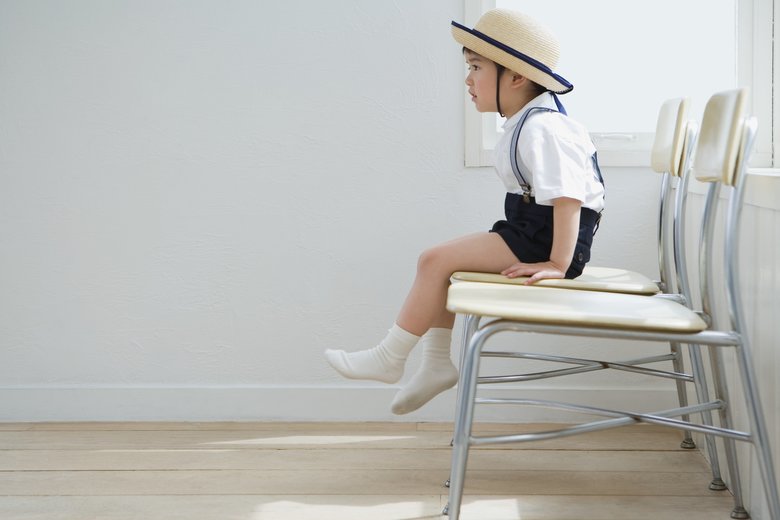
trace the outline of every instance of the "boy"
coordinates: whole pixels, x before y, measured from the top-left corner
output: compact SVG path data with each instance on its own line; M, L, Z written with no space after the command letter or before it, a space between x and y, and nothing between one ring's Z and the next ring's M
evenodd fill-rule
M571 92L573 85L553 71L559 57L558 42L548 30L524 14L504 9L496 9L483 14L473 30L452 21L453 38L461 44L469 71L465 81L477 111L496 112L507 118L503 135L495 149L496 170L507 190L505 205L506 220L496 222L490 232L476 233L427 249L419 258L416 277L393 327L377 347L352 353L336 350L326 350L326 360L346 378L375 380L393 384L401 379L408 354L419 341L423 346L423 365L395 397L391 409L395 414L405 414L415 410L457 382L458 374L450 359L451 331L455 318L445 307L450 275L457 270L501 273L509 277L528 276L529 284L545 278L573 278L579 275L590 257L592 238L603 206L604 190L595 156L595 149L584 127L567 117L556 95Z

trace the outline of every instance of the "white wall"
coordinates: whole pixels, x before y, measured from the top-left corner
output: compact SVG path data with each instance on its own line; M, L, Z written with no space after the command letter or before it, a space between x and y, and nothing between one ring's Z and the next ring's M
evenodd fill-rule
M463 18L460 0L373 2L342 0L330 2L184 1L4 0L0 10L0 420L142 420L393 419L388 407L396 388L342 380L323 362L322 350L333 347L354 350L374 345L391 325L413 276L417 256L424 247L463 234L486 229L501 216L503 193L491 170L463 168L464 67L459 47L450 36L449 20ZM657 176L646 169L607 169L608 209L594 249L594 264L624 266L654 274ZM618 405L638 393L652 403L671 400L671 385L618 375L609 383L580 378L530 386L539 396L611 396ZM450 420L452 391L402 420ZM537 420L551 417L501 412L500 420ZM614 349L593 342L593 355Z

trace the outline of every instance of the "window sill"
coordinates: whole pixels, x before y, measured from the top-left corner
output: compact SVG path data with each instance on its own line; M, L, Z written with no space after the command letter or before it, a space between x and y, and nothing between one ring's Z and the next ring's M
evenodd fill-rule
M748 168L748 176L745 192L745 204L759 208L780 211L780 169L774 168ZM708 184L697 182L691 182L689 190L692 193L706 195Z

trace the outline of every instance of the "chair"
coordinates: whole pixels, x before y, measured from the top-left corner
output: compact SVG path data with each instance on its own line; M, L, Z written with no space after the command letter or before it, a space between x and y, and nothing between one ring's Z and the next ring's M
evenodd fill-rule
M663 291L671 292L671 274L677 271L669 258L668 251L670 239L668 233L668 216L675 203L675 199L671 196L672 184L671 178L682 178L687 171L686 142L686 132L693 129L693 135L688 136L689 141L695 138L695 128L691 129L687 120L689 102L688 98L676 98L665 101L659 110L653 147L651 155L651 165L653 170L662 175L658 219L658 260L660 280L655 281L640 273L624 269L610 267L586 266L582 274L576 279L550 279L539 281L537 285L543 286L635 294L654 295ZM527 276L511 279L491 273L469 272L455 272L452 276L452 282L465 281L520 284L526 282Z
M453 283L449 289L447 307L453 313L493 319L474 328L474 334L469 336L460 377L452 460L450 493L447 511L452 520L458 520L470 445L539 440L562 437L638 423L650 423L724 437L727 447L737 440L753 443L756 450L771 518L780 518L780 506L765 422L762 413L739 296L736 241L745 176L744 172L756 129L755 119L743 117L747 93L742 89L713 94L706 107L692 171L698 180L710 184L704 212L699 252L701 269L701 293L703 312L697 313L681 303L667 299L605 292L564 290L559 288L488 283ZM610 339L660 341L682 344L709 346L716 398L693 405L647 413L530 399L478 398L476 394L480 357L486 341L500 331L525 332ZM479 437L471 435L476 404L504 404L541 406L586 413L607 418L549 431L525 434ZM723 246L729 324L712 323L716 308L710 289L713 285L713 248L716 212L721 185L732 187ZM731 426L730 405L720 350L728 347L735 349L750 425L749 431L737 431ZM690 422L678 417L718 410L722 426ZM493 352L486 355L524 359L526 355L516 352ZM731 457L733 486L740 488L735 457Z
M639 273L622 269L603 267L587 267L581 276L575 279L549 279L538 282L536 286L642 295L669 298L682 303L690 301L690 291L687 277L684 241L684 220L691 154L699 131L696 123L687 119L689 101L683 97L664 101L659 111L651 159L652 169L662 175L658 219L658 260L660 280L654 281ZM680 407L688 405L685 382L694 382L697 398L702 401L708 400L708 392L701 357L696 349L689 350L693 375L685 374L681 353L681 345L671 342L669 354L628 360L621 363L587 359L566 359L568 363L579 366L523 375L480 378L480 383L496 383L535 380L607 369L630 371L675 379ZM526 277L511 279L498 274L470 272L457 272L452 275L451 283L495 283L520 285L527 281ZM717 452L713 439L707 436L707 446L713 477L710 486L711 490L725 490L726 486L721 477ZM479 316L466 316L463 322L461 353L461 368L466 345L478 326ZM672 371L664 371L635 368L639 366L672 360ZM681 447L691 449L696 447L690 431L685 431ZM736 507L741 508L741 495L735 492ZM677 183L676 197L672 197L672 189L675 179ZM710 415L705 413L704 422L712 423ZM564 361L558 356L547 361Z

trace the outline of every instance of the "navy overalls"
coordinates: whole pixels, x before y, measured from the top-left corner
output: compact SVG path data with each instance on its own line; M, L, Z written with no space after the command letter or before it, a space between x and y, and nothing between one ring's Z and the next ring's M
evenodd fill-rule
M513 171L523 190L522 194L507 193L505 201L505 220L497 221L490 231L498 233L521 262L532 263L549 261L553 238L553 206L538 205L530 194L530 186L521 174L517 160L517 142L520 132L528 117L533 111L557 111L546 107L533 107L526 112L515 128L511 143L511 162ZM566 278L575 278L581 274L590 257L592 241L600 219L600 213L588 208L581 208L578 239L571 264L565 275ZM595 152L592 158L596 175L603 186L603 181ZM566 110L560 110L564 115Z

